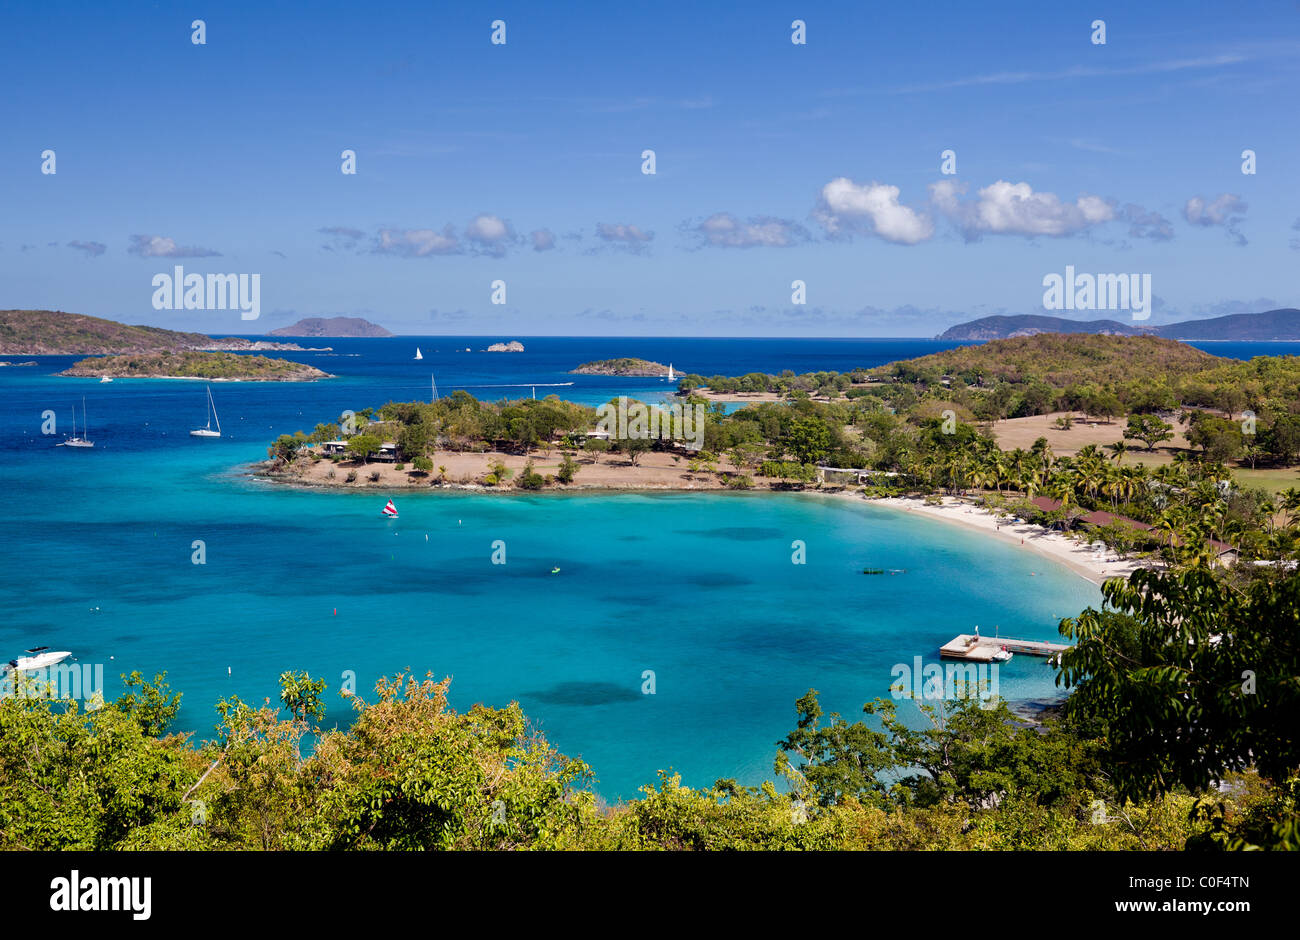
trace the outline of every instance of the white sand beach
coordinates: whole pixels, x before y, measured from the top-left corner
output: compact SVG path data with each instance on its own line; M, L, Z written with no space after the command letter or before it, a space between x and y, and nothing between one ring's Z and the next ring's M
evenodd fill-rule
M1135 560L1120 560L1111 549L1105 547L1099 552L1085 540L1076 541L1059 532L1048 530L1035 525L1003 519L984 509L972 506L955 498L945 497L941 506L926 505L922 499L902 498L882 498L869 501L874 505L883 506L977 529L1065 565L1093 583L1099 584L1111 577L1126 577L1143 564Z

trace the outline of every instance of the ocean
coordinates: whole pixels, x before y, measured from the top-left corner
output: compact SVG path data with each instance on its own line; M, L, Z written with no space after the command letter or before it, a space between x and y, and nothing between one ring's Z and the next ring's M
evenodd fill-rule
M343 410L427 396L432 373L442 395L461 387L482 398L554 393L591 405L622 393L648 398L667 390L661 380L569 375L566 370L589 359L636 356L672 363L679 373L848 370L957 345L929 340L527 338L523 354L480 352L499 337L404 337L378 340L323 340L333 353L272 353L315 365L339 377L310 384L212 383L224 436L216 441L188 437L206 418L203 382L173 380L89 380L57 377L75 357L3 357L38 366L0 368L0 510L3 514L0 650L5 660L36 644L72 651L79 663L103 664L109 699L121 693L119 673L163 671L184 697L177 728L211 738L218 698L276 699L280 672L301 669L328 681L326 726L345 725L352 713L336 692L351 675L364 699L378 677L404 670L452 677L452 707L518 702L557 748L591 763L603 798L630 798L664 769L699 787L728 776L751 786L771 777L776 742L795 725L794 700L816 687L824 708L856 721L864 702L888 694L896 666L935 661L939 645L979 624L981 631L1051 640L1059 620L1101 600L1096 586L1047 560L944 523L826 496L742 493L569 494L349 493L299 490L255 480L245 470L276 436L334 419ZM1000 695L1011 700L1048 700L1060 695L1044 662L1020 655L1000 669ZM76 404L79 428L83 395L93 450L59 448ZM400 506L399 520L379 516L389 494ZM506 564L492 564L493 542L505 543ZM805 546L806 564L791 564L796 540ZM897 574L865 576L867 568L898 569Z

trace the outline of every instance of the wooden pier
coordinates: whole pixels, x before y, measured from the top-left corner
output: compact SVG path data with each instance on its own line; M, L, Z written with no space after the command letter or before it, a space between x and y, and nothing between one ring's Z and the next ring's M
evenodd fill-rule
M1068 645L1050 642L974 634L961 634L940 648L941 657L977 662L990 662L997 651L1004 648L1010 652L1050 658L1060 652L1072 648Z

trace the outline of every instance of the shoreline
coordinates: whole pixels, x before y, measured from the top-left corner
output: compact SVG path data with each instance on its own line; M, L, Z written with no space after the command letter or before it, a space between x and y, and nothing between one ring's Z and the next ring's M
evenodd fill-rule
M944 497L942 506L927 506L921 498L888 497L865 501L899 512L910 512L946 523L972 529L1029 550L1048 560L1061 564L1098 586L1108 579L1116 577L1127 578L1130 573L1146 565L1136 559L1119 560L1109 548L1099 555L1092 550L1087 543L1076 541L1057 531L1046 529L1029 523L1004 521L985 509L976 507L952 497Z
M788 493L858 501L899 512L909 512L951 525L958 525L1031 551L1049 562L1058 563L1099 587L1108 578L1125 577L1145 565L1137 559L1119 560L1109 548L1098 555L1087 542L1076 541L1062 533L1028 523L1003 520L987 510L952 497L943 497L942 506L926 505L923 498L909 497L868 498L849 486L787 487L755 475L752 488L733 491L713 478L682 473L682 466L600 467L616 472L598 481L582 482L581 477L568 484L554 483L533 491L514 486L513 478L503 485L491 486L463 478L436 483L433 477L411 479L405 471L395 471L392 464L371 464L365 469L388 469L378 482L360 478L352 483L324 479L318 474L280 474L268 472L268 463L260 462L238 468L250 478L291 487L342 492L388 493L432 492L530 495L696 492ZM584 464L582 470L593 471L593 465ZM523 463L524 459L517 456L511 462Z

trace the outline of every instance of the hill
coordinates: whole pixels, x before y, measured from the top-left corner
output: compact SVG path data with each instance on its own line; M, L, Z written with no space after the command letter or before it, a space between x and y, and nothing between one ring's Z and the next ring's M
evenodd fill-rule
M1024 315L1006 316L1000 315L985 317L952 327L939 336L940 340L963 340L982 341L1009 338L1040 333L1139 335L1149 332L1132 325L1109 319L1089 321L1080 321L1045 315Z
M982 345L962 347L879 367L870 371L878 377L892 376L909 382L919 378L931 385L935 376L961 376L975 379L973 384L992 384L1000 379L1014 384L1037 379L1059 389L1077 383L1111 384L1159 376L1172 377L1196 374L1223 363L1222 359L1173 340L1152 336L1117 336L1050 333L991 341Z
M127 325L98 317L44 310L0 310L0 354L38 355L135 353L167 349L183 349L214 342L204 334L179 332L155 327Z
M585 363L571 370L572 374L585 374L623 376L668 376L669 367L660 363L632 357L621 357Z
M48 310L0 310L0 354L29 355L104 355L189 350L266 350L303 351L299 345L255 341L234 337L215 339L205 334L175 331L157 327L128 325L99 317Z
M1238 314L1161 326L1154 329L1156 335L1187 341L1285 341L1300 340L1300 310L1293 308L1285 308L1254 314Z
M339 337L368 338L389 337L395 335L386 329L361 318L349 317L338 317L326 318L312 317L300 320L291 326L275 329L266 334L270 336L311 337Z
M952 326L937 337L941 340L960 341L983 341L1008 338L1047 332L1069 334L1150 335L1185 341L1300 341L1300 311L1291 307L1253 314L1240 314L1154 326L1109 319L1085 321L1042 315L991 316Z
M79 377L199 378L217 380L264 381L311 381L332 377L313 367L286 360L253 355L240 355L228 352L205 352L182 350L110 356L82 359L60 375Z

